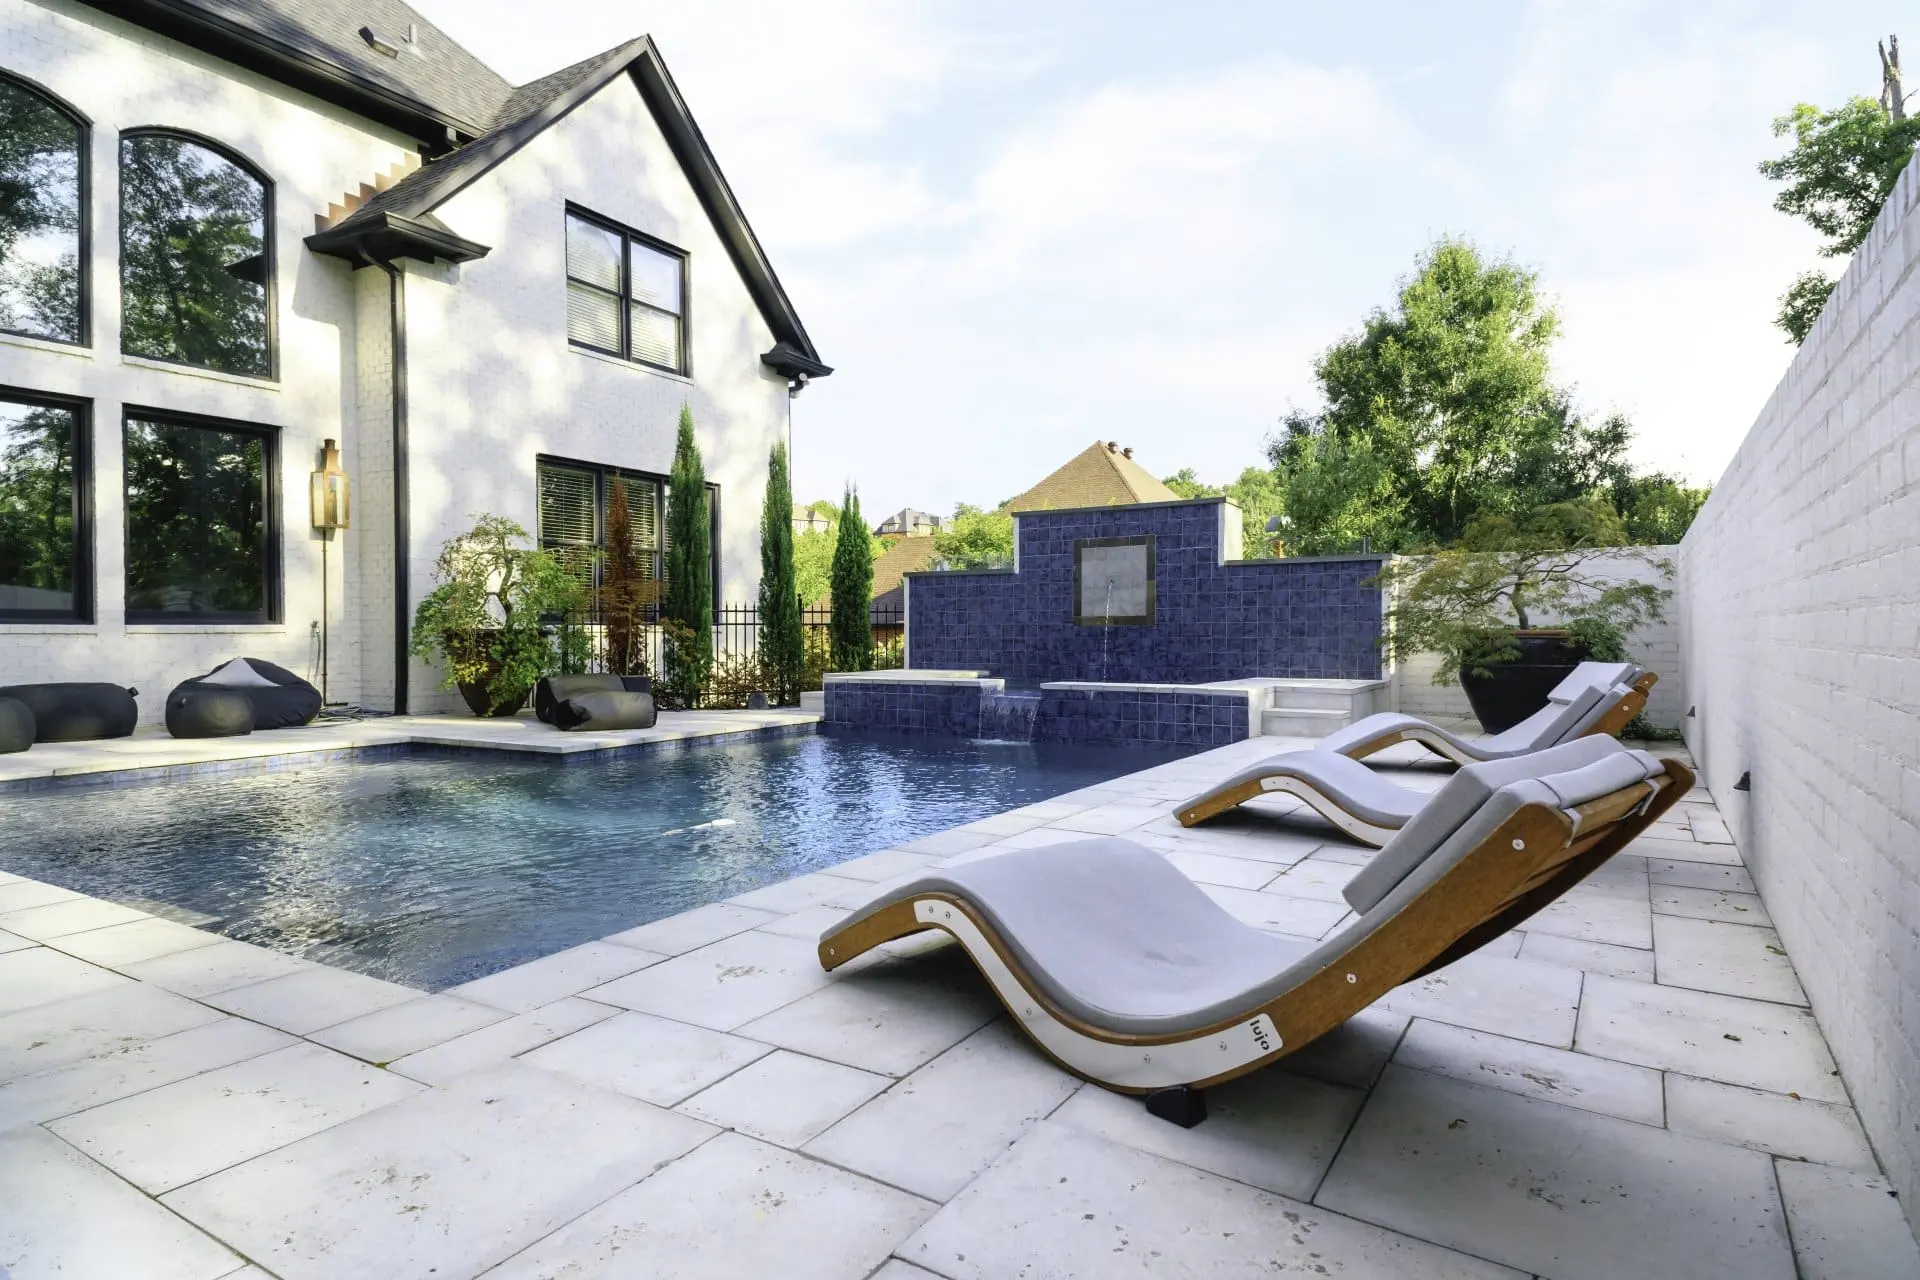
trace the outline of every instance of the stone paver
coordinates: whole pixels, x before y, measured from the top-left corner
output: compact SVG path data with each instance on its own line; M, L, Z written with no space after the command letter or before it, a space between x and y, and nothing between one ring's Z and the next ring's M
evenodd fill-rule
M1262 738L1152 769L587 943L436 996L377 982L0 872L0 906L45 941L0 926L0 1265L14 1276L132 1274L214 1280L307 1276L788 1275L900 1280L1017 1276L1677 1277L1842 1278L1920 1275L1906 1230L1752 883L1704 791L1551 909L1456 964L1394 993L1268 1071L1209 1091L1211 1119L1187 1131L1057 1069L1006 1018L967 957L936 933L892 943L828 976L813 943L843 910L931 866L1120 831L1160 852L1241 918L1295 937L1323 937L1350 918L1339 890L1374 854L1266 803L1190 831L1170 819L1175 803L1256 757L1297 744ZM522 725L475 729L448 720L433 730L590 749ZM1399 780L1432 791L1445 772L1383 765Z
M152 1280L212 1280L232 1274L244 1260L44 1130L31 1128L0 1134L0 1266L14 1280L38 1280L55 1277L140 1277Z
M1446 1280L1525 1280L1522 1274L1059 1125L1045 1123L944 1207L899 1250L900 1257L957 1280L997 1280L1024 1275L1153 1278L1171 1274L1175 1264L1188 1276L1244 1280L1287 1274L1338 1274L1323 1260L1336 1259L1348 1275Z
M371 1276L471 1275L506 1259L706 1140L716 1131L699 1121L531 1067L514 1064L475 1074L367 1114L163 1197L168 1207L281 1275L358 1280Z
M738 1134L723 1134L613 1198L487 1274L489 1280L543 1280L564 1275L569 1280L625 1280L638 1274L668 1274L687 1278L780 1277L784 1280L835 1280L866 1275L936 1209L935 1205L892 1188ZM671 1258L669 1266L645 1261Z
M1625 1276L1659 1276L1666 1280L1794 1280L1794 1264L1769 1158L1758 1153L1392 1065L1374 1090L1315 1203L1421 1238L1462 1249L1556 1280L1617 1280Z
M1802 1280L1907 1280L1920 1275L1920 1249L1886 1181L1881 1177L1795 1161L1776 1161L1776 1171Z
M677 1110L784 1147L800 1147L892 1084L892 1078L780 1049L752 1063L687 1099Z

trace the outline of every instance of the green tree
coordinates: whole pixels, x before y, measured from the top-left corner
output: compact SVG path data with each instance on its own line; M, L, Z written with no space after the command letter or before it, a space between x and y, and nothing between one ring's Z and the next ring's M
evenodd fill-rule
M642 552L632 526L631 505L627 496L630 482L623 476L609 477L599 600L603 634L603 658L607 672L624 675L648 674L646 631L649 610L661 600L660 584L641 560Z
M777 441L771 452L761 528L761 579L758 606L759 650L766 679L777 702L784 705L797 701L804 657L804 636L796 568L792 515L793 503L785 443Z
M1537 275L1508 261L1489 260L1466 241L1446 238L1425 252L1401 287L1393 310L1375 310L1360 332L1329 347L1314 366L1327 405L1319 413L1290 412L1269 448L1291 553L1351 552L1366 538L1375 551L1406 552L1453 544L1479 516L1523 517L1541 506L1620 494L1636 481L1627 459L1633 428L1621 414L1590 421L1579 413L1570 391L1551 382L1548 358L1559 320L1539 299Z
M1689 488L1672 476L1657 473L1644 477L1637 477L1622 491L1616 491L1615 501L1624 518L1628 543L1639 545L1670 545L1679 543L1712 491L1708 488Z
M862 671L870 668L872 656L871 605L873 578L873 541L862 521L857 494L849 485L839 514L837 540L832 566L830 641L832 669L838 671Z
M711 569L711 526L708 494L690 408L683 402L679 418L676 448L669 479L666 582L661 611L663 638L663 684L667 695L684 708L695 707L712 668L714 586Z
M830 595L832 583L832 565L837 539L837 521L826 531L808 531L794 538L794 552L796 568L796 587L799 597L810 608Z
M1786 184L1776 197L1773 208L1805 221L1827 239L1818 250L1823 257L1849 257L1864 241L1920 139L1920 118L1905 117L1904 108L1858 96L1832 111L1802 102L1772 123L1775 137L1792 136L1792 148L1784 156L1760 162L1759 171L1766 178ZM1836 282L1822 272L1809 272L1797 278L1783 296L1775 323L1798 345L1810 332ZM1892 79L1898 84L1897 62Z
M1011 567L1014 559L1014 521L1011 513L1002 508L990 510L963 503L956 505L954 516L934 538L936 556L951 569L966 569Z

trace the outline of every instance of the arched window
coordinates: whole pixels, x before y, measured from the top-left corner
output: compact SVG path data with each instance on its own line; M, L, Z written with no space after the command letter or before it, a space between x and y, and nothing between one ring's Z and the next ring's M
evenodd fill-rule
M80 116L53 97L21 81L0 74L0 331L75 343L85 342L85 265L86 125Z
M126 354L253 376L272 375L271 306L270 185L254 169L208 142L175 133L142 131L121 136L121 201L122 349Z

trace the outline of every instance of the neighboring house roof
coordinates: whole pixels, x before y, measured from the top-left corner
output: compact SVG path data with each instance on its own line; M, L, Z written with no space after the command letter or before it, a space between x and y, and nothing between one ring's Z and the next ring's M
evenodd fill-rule
M1004 509L1013 512L1033 510L1128 505L1179 500L1179 496L1132 459L1130 449L1122 450L1115 442L1096 442L1034 486L1006 503Z
M306 240L311 249L363 265L366 257L464 261L484 255L488 248L463 239L433 216L434 211L622 73L630 74L776 339L761 361L790 378L829 375L728 184L649 37L640 37L516 89L400 0L87 0L94 6L410 133L430 156L442 154ZM397 58L377 52L361 32L364 27L402 48Z
M898 595L905 574L930 568L937 558L932 535L911 535L900 537L874 562L872 597L875 605L898 609L899 605ZM831 608L830 593L809 606L815 609Z

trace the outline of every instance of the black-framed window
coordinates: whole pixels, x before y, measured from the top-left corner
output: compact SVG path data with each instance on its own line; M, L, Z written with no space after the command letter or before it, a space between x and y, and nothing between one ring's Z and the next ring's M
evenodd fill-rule
M566 244L569 340L575 344L680 374L688 372L686 332L686 253L641 234L569 207L566 217Z
M130 355L256 377L273 376L272 272L272 188L266 177L241 158L208 140L173 132L139 131L122 134L120 152L120 219L123 353Z
M655 475L593 464L542 458L537 465L538 504L537 521L539 546L555 553L590 593L597 592L602 576L609 504L617 487L626 499L633 552L644 577L659 580L664 568L664 478Z
M87 126L84 118L59 99L34 86L0 72L0 331L76 344L87 341Z
M89 622L92 614L89 428L88 404L0 389L0 621Z
M247 424L129 409L124 420L127 618L131 622L204 622L267 623L279 620L280 575L277 509L278 431Z

